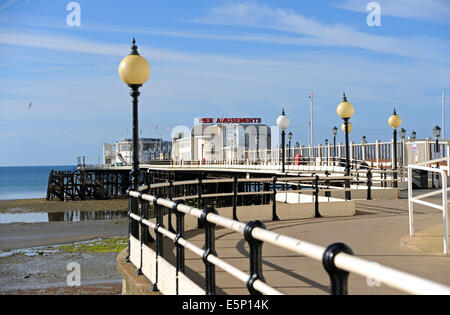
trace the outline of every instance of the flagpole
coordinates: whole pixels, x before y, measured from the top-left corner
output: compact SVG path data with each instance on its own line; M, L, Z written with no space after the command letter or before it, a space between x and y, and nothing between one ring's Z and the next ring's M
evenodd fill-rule
M445 114L445 89L443 89L442 94L442 122L443 130L442 128L443 134L443 139L446 139L446 130L445 121L446 123Z
M313 99L313 90L311 90L310 98L311 100L311 121L310 125L311 131L310 130L311 140L311 146L314 146L314 121L313 108L314 104Z

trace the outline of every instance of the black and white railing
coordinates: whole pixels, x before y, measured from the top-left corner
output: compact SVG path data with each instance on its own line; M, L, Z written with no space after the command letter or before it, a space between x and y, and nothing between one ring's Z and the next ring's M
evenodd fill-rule
M321 263L329 275L331 284L331 293L337 295L344 295L348 293L348 279L349 273L353 273L376 280L381 283L393 288L412 294L450 294L450 287L443 285L403 272L368 261L354 256L352 250L344 244L340 243L332 244L326 248L267 230L263 223L259 221L253 221L246 224L219 215L214 208L199 209L183 204L182 200L174 201L147 194L142 191L128 191L129 203L130 232L129 239L140 240L140 246L134 246L134 251L139 251L138 267L138 274L146 274L146 257L150 243L156 242L156 246L153 269L150 273L154 274L154 290L159 290L166 285L162 281L174 281L176 288L173 294L186 294L182 287L185 277L185 250L187 249L202 258L205 266L205 288L202 293L208 295L216 295L215 270L216 266L246 284L249 291L252 295L264 294L269 295L278 295L283 293L267 284L263 276L262 247L265 242L313 259ZM242 235L250 247L250 274L245 273L217 256L215 245L215 226L219 226ZM159 258L164 257L163 237L172 240L176 249L176 273L174 278L160 278L165 274ZM186 239L185 230L185 216L190 216L198 219L205 236L205 249L201 248ZM176 215L176 229L172 230L164 226L164 211ZM151 203L156 213L156 221L148 218L148 209ZM149 228L155 232L156 240L151 237ZM131 249L129 245L128 259L131 255Z

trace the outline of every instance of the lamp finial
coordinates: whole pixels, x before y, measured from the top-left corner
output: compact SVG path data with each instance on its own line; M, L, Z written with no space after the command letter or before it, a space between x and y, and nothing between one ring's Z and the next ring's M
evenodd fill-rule
M348 102L345 92L344 91L343 98L343 102Z
M131 51L130 55L139 55L137 48L138 50L138 46L136 46L136 41L134 37L133 36Z

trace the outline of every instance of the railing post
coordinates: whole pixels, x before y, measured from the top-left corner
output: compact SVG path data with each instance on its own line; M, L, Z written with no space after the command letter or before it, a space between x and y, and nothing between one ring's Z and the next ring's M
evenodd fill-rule
M274 176L273 179L273 195L272 212L272 221L278 221L280 220L278 216L277 215L276 196L277 192L276 190L277 180L277 176Z
M176 237L174 243L176 246L176 272L177 276L176 283L176 295L180 294L179 293L179 272L185 273L185 248L178 242L180 238L185 238L185 229L184 225L185 213L181 212L177 209L179 204L182 204L182 201L176 201L175 204L171 210L175 213L176 217Z
M247 287L251 295L262 295L260 292L254 289L253 285L256 280L259 280L265 282L263 275L262 268L263 263L262 260L262 248L263 242L253 237L252 232L255 228L259 228L266 229L265 225L259 221L252 221L245 226L244 231L244 236L250 247L250 276L247 282Z
M367 173L367 200L372 200L371 194L372 180L372 173L370 169L369 169Z
M314 183L315 189L314 193L315 197L315 218L321 218L322 216L320 215L319 208L319 181L320 177L316 175L315 178Z
M238 180L237 176L234 176L233 189L233 199L232 203L233 207L233 220L238 221L239 221L238 217L237 216L237 210L238 192Z
M176 233L175 229L173 228L172 221L172 210L171 212L169 208L168 217L168 230L173 233ZM169 184L168 197L169 201L170 199L171 201L174 196L174 192L173 194L174 187L173 182L172 180L169 180Z
M198 197L197 202L197 208L200 209L202 208L202 197L203 187L202 180L200 177L198 180L197 189L197 193Z
M325 251L323 255L322 261L323 265L329 276L331 281L331 295L348 295L348 282L349 272L338 268L335 264L335 257L341 253L345 253L353 255L353 251L346 245L342 243L336 243L329 246Z
M156 214L156 223L154 231L155 231L156 237L156 266L155 283L153 284L152 291L157 292L155 291L159 291L157 286L158 284L158 278L159 268L158 259L159 257L163 257L163 236L162 234L158 232L159 226L160 227L164 228L163 219L163 211L162 207L157 204L158 197L156 197L154 202L154 206Z
M205 265L205 269L206 295L215 295L216 290L215 281L215 265L208 261L208 256L211 255L217 256L215 249L215 224L207 221L207 216L212 213L217 214L219 213L213 208L206 208L202 213L200 220L205 229L205 251L203 257L203 261Z

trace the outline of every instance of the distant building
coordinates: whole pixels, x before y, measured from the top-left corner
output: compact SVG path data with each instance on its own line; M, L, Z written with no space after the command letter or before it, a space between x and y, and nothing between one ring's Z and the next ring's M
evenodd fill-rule
M171 155L172 145L171 141L163 141L162 139L148 138L141 138L139 141L139 163L145 164L155 160L169 160ZM132 139L124 139L124 140L111 144L103 144L103 161L104 165L112 166L126 166L132 164Z
M184 134L180 133L175 136L173 140L172 160L177 163L201 161L206 162L258 162L265 150L270 151L271 147L271 130L269 126L262 124L261 118L238 118L222 119L204 118L199 120L199 123L192 128L190 134Z

